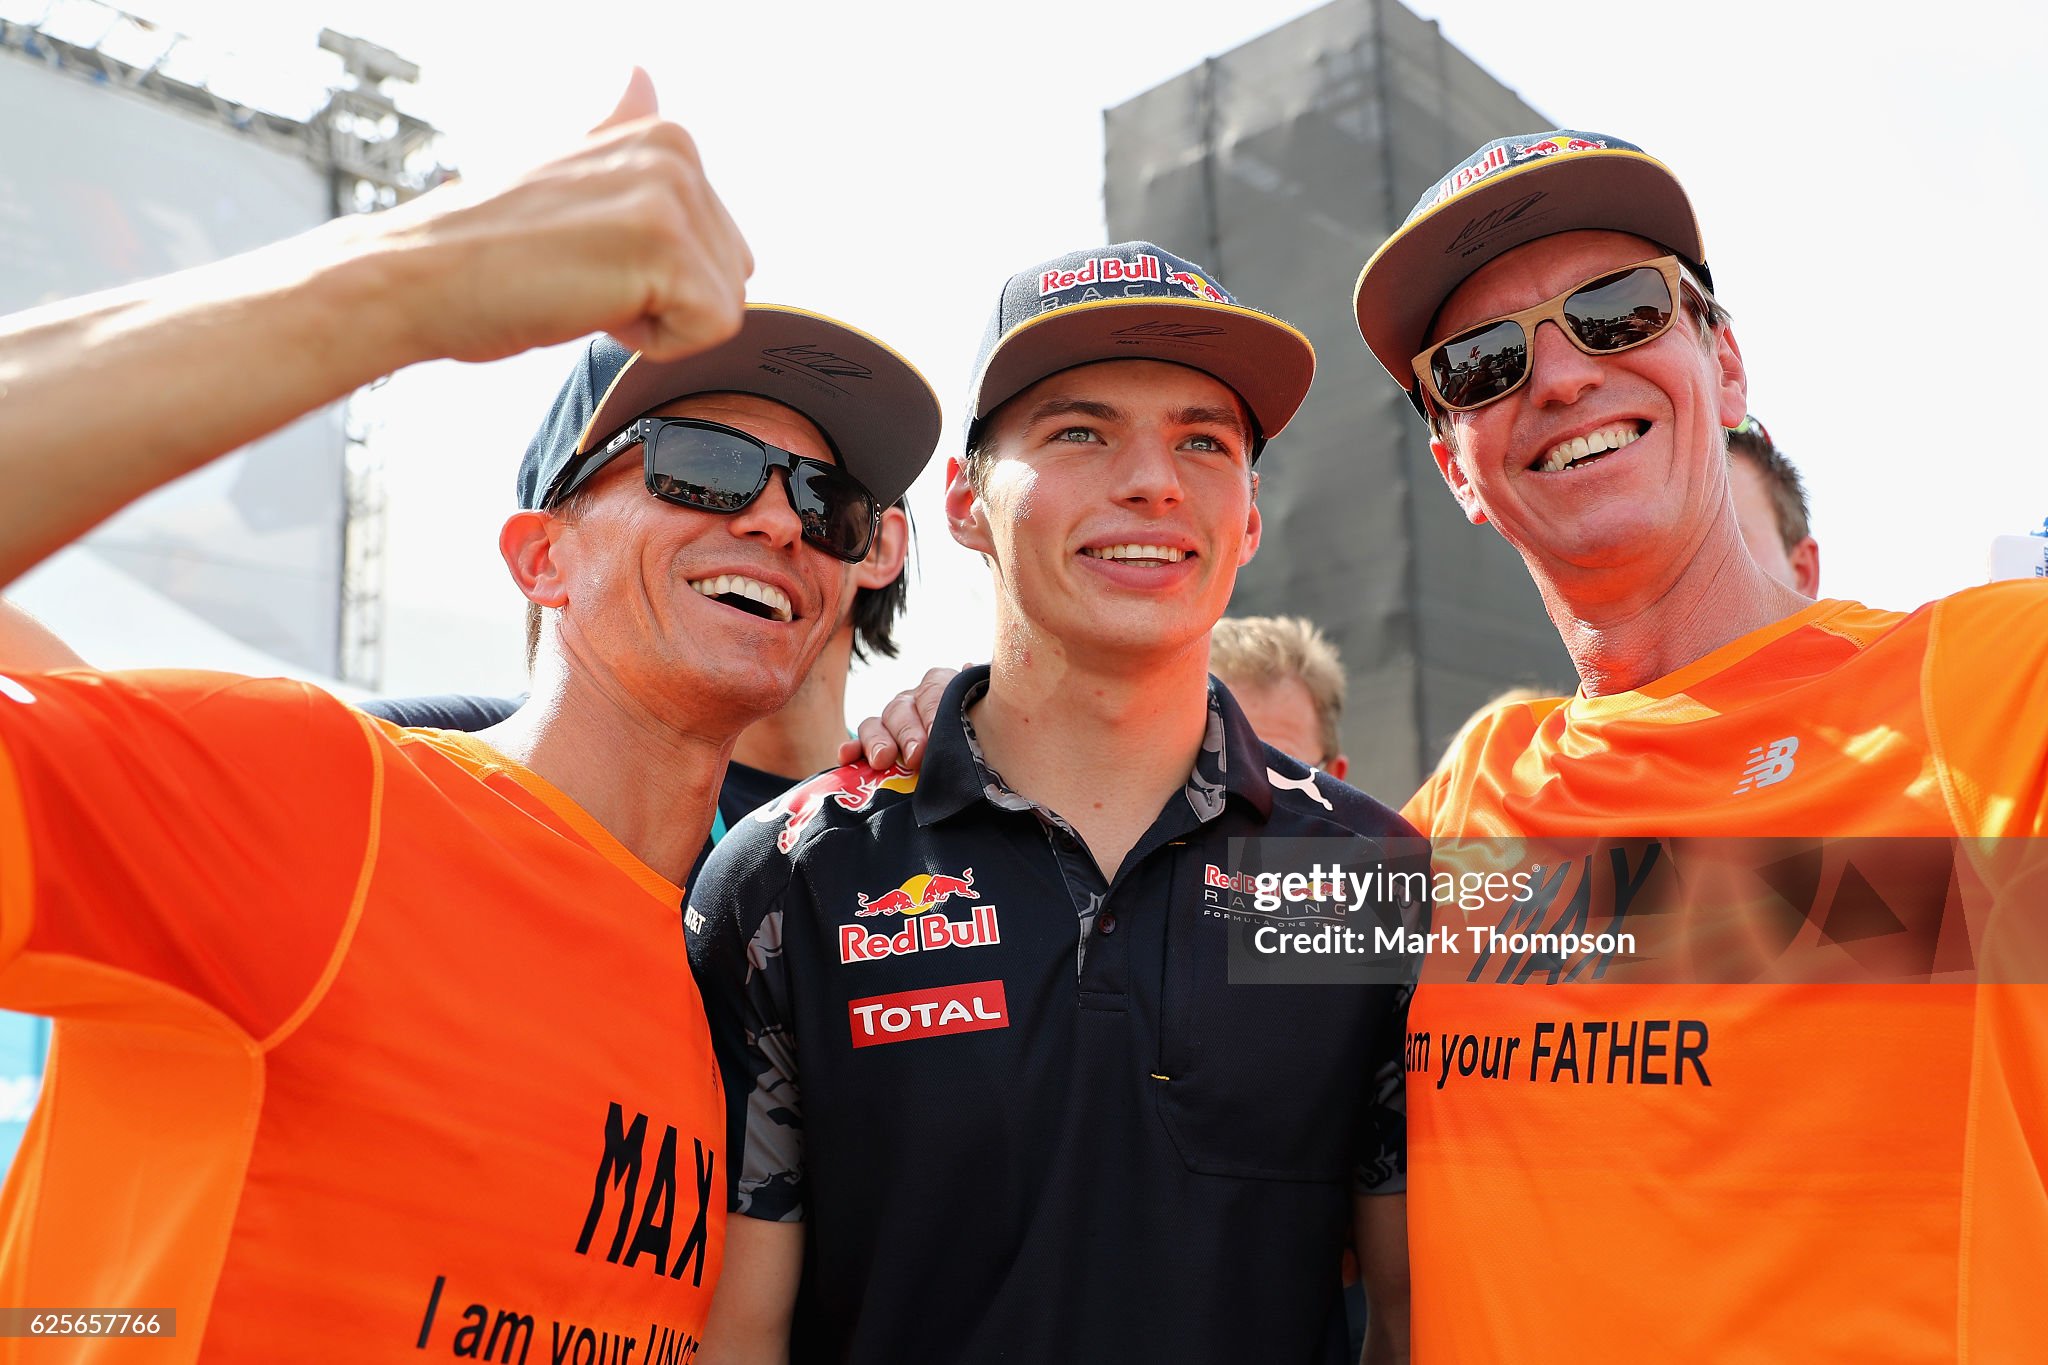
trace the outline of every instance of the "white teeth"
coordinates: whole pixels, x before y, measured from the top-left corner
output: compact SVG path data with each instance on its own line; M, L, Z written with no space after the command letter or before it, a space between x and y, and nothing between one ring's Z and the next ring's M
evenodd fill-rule
M1155 545L1133 544L1122 544L1094 549L1084 549L1083 553L1091 557L1110 560L1154 560L1176 563L1185 558L1187 552L1174 548Z
M794 619L790 601L782 591L775 587L742 575L726 574L707 579L692 581L689 586L703 595L714 599L730 592L769 606L778 621L787 622Z
M1555 472L1589 456L1620 449L1638 439L1642 433L1635 422L1617 424L1586 435L1562 442L1547 451L1535 467L1539 472Z

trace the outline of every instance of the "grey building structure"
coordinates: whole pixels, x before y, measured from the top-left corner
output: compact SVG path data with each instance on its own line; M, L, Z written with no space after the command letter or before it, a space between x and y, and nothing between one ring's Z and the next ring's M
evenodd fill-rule
M1151 239L1212 268L1242 300L1300 325L1318 349L1319 373L1301 416L1261 459L1264 545L1237 582L1233 614L1304 614L1328 630L1343 651L1352 689L1343 732L1355 783L1396 804L1414 790L1472 709L1513 684L1569 692L1576 677L1519 558L1494 531L1466 523L1435 470L1423 425L1359 340L1351 289L1361 266L1441 172L1491 137L1554 126L1395 0L1337 0L1107 111L1106 206L1110 240Z

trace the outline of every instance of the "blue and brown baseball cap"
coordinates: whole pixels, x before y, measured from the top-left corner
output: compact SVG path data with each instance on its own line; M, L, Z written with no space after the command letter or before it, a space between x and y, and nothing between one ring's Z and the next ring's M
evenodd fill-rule
M1238 303L1211 273L1151 242L1134 241L1070 252L1009 277L979 348L968 404L970 445L976 426L1004 403L1048 376L1083 364L1120 359L1148 359L1180 364L1206 373L1232 388L1244 401L1256 425L1255 450L1286 427L1306 397L1315 369L1314 348L1304 334L1284 321Z
M752 393L783 404L810 418L832 444L845 468L886 507L901 498L935 451L943 416L934 389L913 365L885 343L845 323L807 310L775 304L749 303L739 333L717 347L677 360L656 363L601 334L588 342L525 453L516 478L519 507L531 510L552 506L591 452L650 410L693 394L719 392Z
M1358 327L1376 358L1419 405L1411 363L1444 301L1462 282L1494 258L1537 238L1582 229L1613 230L1647 238L1679 256L1710 290L1712 286L1697 218L1682 186L1670 169L1635 145L1608 135L1568 129L1498 138L1483 145L1424 193L1401 226L1383 243L1361 271L1354 294Z

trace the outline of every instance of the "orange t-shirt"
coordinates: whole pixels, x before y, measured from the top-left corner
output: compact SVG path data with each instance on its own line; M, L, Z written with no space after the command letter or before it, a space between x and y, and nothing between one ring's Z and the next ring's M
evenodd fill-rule
M679 889L638 861L560 791L466 736L397 730L300 683L178 672L113 675L68 671L0 680L0 1005L56 1018L42 1099L0 1202L0 1303L57 1308L175 1308L176 1341L0 1341L0 1359L432 1359L688 1361L721 1265L726 1173L719 1077L686 956Z
M1859 1360L2004 1361L2037 1357L2048 1330L2048 1044L2048 896L2039 839L2048 829L2048 586L2012 582L1964 592L1907 616L1823 601L1630 694L1509 705L1479 725L1403 812L1438 843L1439 867L1522 840L1550 856L1528 929L1555 929L1588 903L1615 907L1654 869L1698 902L1734 884L1685 846L1717 848L1789 904L1792 928L1751 963L1800 966L1802 984L1635 984L1592 980L1592 958L1514 971L1508 957L1428 956L1409 1020L1409 1207L1417 1361ZM1912 941L1925 955L1917 984L1875 984L1855 966L1883 945ZM1665 868L1647 869L1648 843L1622 840L1664 841ZM1589 864L1555 856L1575 844L1596 853Z

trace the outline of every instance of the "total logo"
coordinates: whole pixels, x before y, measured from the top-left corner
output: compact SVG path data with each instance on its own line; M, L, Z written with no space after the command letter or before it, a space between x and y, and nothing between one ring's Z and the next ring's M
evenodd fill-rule
M1223 292L1199 275L1184 271L1174 271L1167 276L1168 280L1178 285L1189 293L1212 302L1229 303L1229 298Z
M903 929L895 933L874 932L859 924L841 925L839 935L842 964L878 960L945 948L987 946L1001 942L996 905L985 904L972 907L968 918L957 920L926 913L950 898L979 899L973 888L973 872L970 867L957 877L947 874L919 874L879 897L858 894L856 916L904 915Z
M808 825L822 812L829 800L847 811L867 810L882 789L906 794L916 790L917 775L900 768L878 770L861 763L833 769L798 785L755 814L753 818L770 824L780 819L784 826L777 836L777 849L785 854L791 851Z
M992 980L887 994L855 1000L848 1005L852 1047L859 1048L944 1035L1006 1028L1010 1026L1002 980Z

